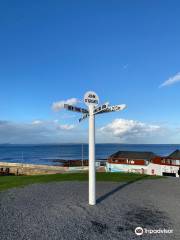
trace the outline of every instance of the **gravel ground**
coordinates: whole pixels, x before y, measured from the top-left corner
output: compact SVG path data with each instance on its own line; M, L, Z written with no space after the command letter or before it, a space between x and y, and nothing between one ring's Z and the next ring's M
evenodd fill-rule
M35 184L21 188L13 189L0 193L0 240L7 240L64 240L90 240L95 239L99 240L114 239L128 240L139 239L167 239L169 240L180 239L180 179L170 178L164 179L148 180L131 183L97 183L97 192L98 204L95 206L88 206L88 182L65 182L42 184ZM160 234L156 233L150 234L145 233L141 236L137 236L133 231L138 226L149 229L173 229L173 233Z

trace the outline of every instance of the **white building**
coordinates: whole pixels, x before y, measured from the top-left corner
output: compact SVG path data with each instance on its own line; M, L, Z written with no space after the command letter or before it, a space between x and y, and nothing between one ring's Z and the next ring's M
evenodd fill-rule
M153 152L146 152L124 151L120 151L113 154L109 157L107 162L106 165L106 171L111 172L131 172L144 174L153 175L157 175L164 176L162 175L170 176L174 176L178 177L178 171L180 167L180 150L177 150L168 156L164 157L155 155Z

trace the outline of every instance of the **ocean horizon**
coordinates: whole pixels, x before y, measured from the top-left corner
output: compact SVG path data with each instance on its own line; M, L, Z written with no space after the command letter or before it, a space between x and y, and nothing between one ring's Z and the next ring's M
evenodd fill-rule
M66 143L61 144L0 144L0 161L3 162L27 163L32 164L36 164L55 165L58 163L54 161L64 159L62 160L67 160L88 159L88 144ZM180 149L180 144L130 144L108 143L104 144L100 143L96 143L96 160L101 159L106 159L112 154L117 151L149 151L153 152L158 155L164 156L168 155L177 149Z

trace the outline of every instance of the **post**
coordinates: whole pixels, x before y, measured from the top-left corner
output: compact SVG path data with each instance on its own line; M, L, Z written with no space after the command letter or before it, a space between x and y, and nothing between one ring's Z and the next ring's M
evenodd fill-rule
M89 205L96 205L96 174L95 153L95 114L98 114L111 112L120 111L126 108L126 104L111 106L109 106L109 103L106 103L101 106L98 107L99 102L99 98L97 94L93 91L89 91L85 93L84 98L84 103L88 106L89 110L82 108L76 107L72 105L66 104L64 104L64 108L70 111L78 112L83 114L79 121L80 122L88 117L89 117ZM83 146L82 144L82 168L83 166Z
M96 176L95 159L95 117L93 112L94 110L94 106L90 105L89 108L89 204L91 205L95 205L96 203L96 190L95 186Z
M83 154L84 155L83 143L82 145L82 168L84 166L83 162L84 158Z

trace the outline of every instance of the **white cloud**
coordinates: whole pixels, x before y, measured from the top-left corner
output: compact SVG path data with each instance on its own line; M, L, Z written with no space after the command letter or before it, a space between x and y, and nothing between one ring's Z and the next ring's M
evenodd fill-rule
M99 133L107 135L110 137L118 137L121 141L122 142L132 142L137 143L138 141L142 141L142 142L146 140L146 138L149 139L152 137L158 137L163 135L165 129L159 125L153 124L144 123L139 121L122 119L115 119L110 123L103 127L99 128Z
M72 124L69 125L67 124L63 125L59 125L58 128L58 129L65 130L71 130L75 128L76 127Z
M57 119L53 120L42 120L44 121L40 120L35 120L31 122L32 125L37 126L44 125L45 126L58 124L59 122L59 120Z
M55 123L58 123L59 121L60 120L56 119L52 121Z
M43 123L43 121L39 120L34 120L33 122L32 120L32 125L39 125Z
M64 104L75 105L80 102L77 98L72 98L70 99L64 100L56 102L55 101L52 105L52 109L57 112L58 111L62 109L63 109L64 105Z
M172 85L176 83L180 82L180 72L175 75L171 77L163 83L159 86L162 87L163 87Z
M70 136L67 134L74 134L73 132L75 128L75 126L70 124L59 124L59 121L54 120L48 121L44 121L36 120L32 122L28 123L19 123L8 121L1 121L0 119L0 144L3 143L51 143L64 142L68 142L72 140Z
M69 123L61 123L56 120L41 120L42 123L34 122L37 124L27 123L20 123L0 120L0 143L34 143L32 144L41 143L72 143L87 142L88 138L88 130ZM96 133L98 143L176 143L180 142L180 129L179 125L170 127L166 125L168 123L155 123L151 124L133 120L121 119L116 119L97 130ZM34 121L40 121L39 119Z
M42 127L53 128L53 127L60 130L71 130L75 128L75 125L71 124L59 124L59 120L57 119L49 121L36 120L32 121L31 125L32 124L35 127Z

